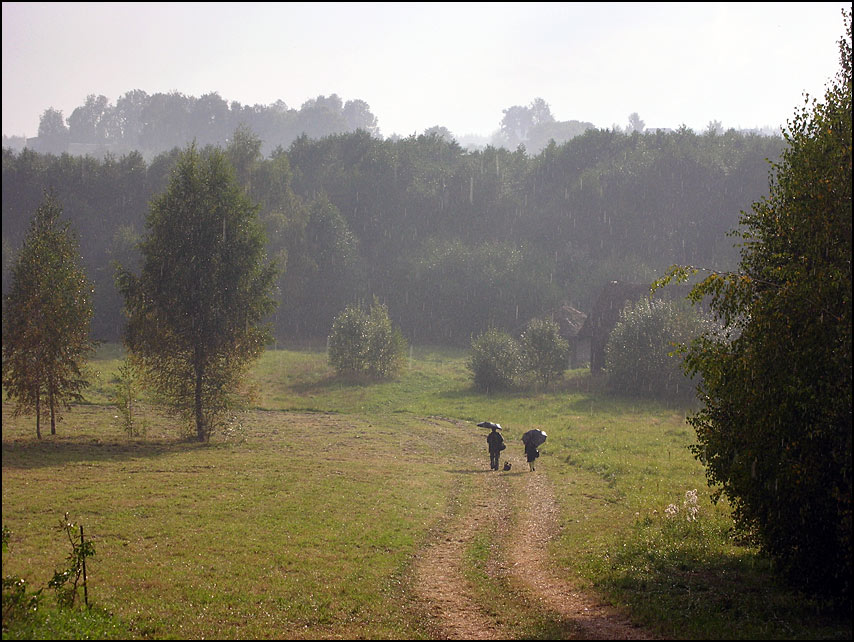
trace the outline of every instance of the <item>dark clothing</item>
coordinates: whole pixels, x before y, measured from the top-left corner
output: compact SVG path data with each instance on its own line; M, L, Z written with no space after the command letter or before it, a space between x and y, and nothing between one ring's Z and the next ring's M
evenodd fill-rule
M525 451L526 457L528 462L532 462L539 456L538 449L533 444L529 442L529 443L525 445Z
M534 470L534 461L539 455L538 449L530 441L525 444L525 452L527 461L529 464L532 471Z
M490 451L490 468L493 470L499 470L499 465L500 451Z
M503 437L499 434L497 430L493 429L487 437L487 441L490 457L490 467L494 470L498 470L500 453L505 447Z

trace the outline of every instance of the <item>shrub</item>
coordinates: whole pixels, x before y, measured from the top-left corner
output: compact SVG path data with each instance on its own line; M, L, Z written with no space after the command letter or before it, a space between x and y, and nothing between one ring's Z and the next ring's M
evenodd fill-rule
M329 362L341 375L356 375L365 374L376 379L389 378L398 374L404 362L407 344L399 329L393 327L386 306L375 300L369 313L363 312L359 307L349 306L334 319L329 342Z
M682 303L642 299L636 303L626 306L606 345L606 368L608 387L613 391L627 394L672 399L690 399L694 393L694 387L682 370L682 357L677 352L678 346L688 343L701 334L708 325L695 310Z
M367 316L357 307L349 306L334 319L329 340L328 356L329 362L340 374L356 374L361 372L365 363L367 344Z
M552 379L560 377L567 368L569 352L569 344L560 334L560 329L557 323L551 320L531 319L521 337L521 346L524 358L525 369L533 374L543 385L547 385Z
M365 368L370 377L377 378L389 378L398 374L403 365L406 353L407 343L399 329L393 327L386 306L375 302L368 317L367 345L365 351Z
M522 352L519 343L506 333L495 329L489 329L472 341L471 353L467 366L474 376L475 387L486 392L511 388L522 371Z

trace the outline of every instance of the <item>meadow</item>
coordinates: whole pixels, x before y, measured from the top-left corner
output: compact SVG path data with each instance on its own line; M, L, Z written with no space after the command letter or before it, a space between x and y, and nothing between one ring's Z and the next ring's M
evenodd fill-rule
M472 389L464 351L416 345L400 378L378 383L340 379L328 367L324 350L300 348L267 351L250 372L251 405L203 445L187 439L185 428L144 397L139 417L145 435L129 438L121 429L113 401L121 349L107 344L91 362L86 402L68 410L55 435L36 440L34 416L14 417L4 394L2 413L2 523L13 532L3 559L3 575L22 575L33 589L44 586L68 556L69 545L56 528L65 513L83 525L97 552L88 562L89 621L66 621L67 614L53 609L47 588L41 620L3 632L6 637L233 638L427 639L434 635L412 590L412 561L452 514L465 510L473 489L465 462L475 455L489 468L481 420L501 422L509 446L505 454L520 469L524 464L520 435L535 427L549 433L536 472L548 476L560 506L560 536L551 544L550 561L580 587L630 611L634 621L659 637L693 639L851 639L851 616L780 584L757 549L733 536L727 503L712 503L703 470L688 449L693 440L684 407L611 396L584 370L570 371L552 387L485 396ZM553 639L556 625L485 571L489 534L482 535L467 552L468 576L485 599L499 600L508 617L530 622L522 637ZM698 501L695 516L685 494L696 489Z

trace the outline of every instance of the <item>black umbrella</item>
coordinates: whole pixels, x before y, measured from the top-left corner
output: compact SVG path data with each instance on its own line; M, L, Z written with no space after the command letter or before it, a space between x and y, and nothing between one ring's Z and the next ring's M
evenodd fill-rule
M502 428L499 424L486 421L485 421L478 424L476 425L480 427L490 428L490 429L494 428L498 430L502 430Z
M532 429L523 434L521 439L527 446L530 442L533 447L538 447L546 441L547 435L544 431L536 429Z

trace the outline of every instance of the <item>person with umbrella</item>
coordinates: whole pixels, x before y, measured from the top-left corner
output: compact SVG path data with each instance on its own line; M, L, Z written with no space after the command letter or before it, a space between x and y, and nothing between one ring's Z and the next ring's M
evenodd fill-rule
M479 427L484 427L491 428L491 431L487 437L487 442L490 458L490 468L493 470L499 470L499 462L500 452L506 448L503 438L498 431L501 430L501 425L486 421L478 424Z
M535 471L535 467L534 463L539 454L538 447L544 443L547 437L544 431L536 429L532 429L523 434L522 439L525 449L526 458L529 464L531 471Z

